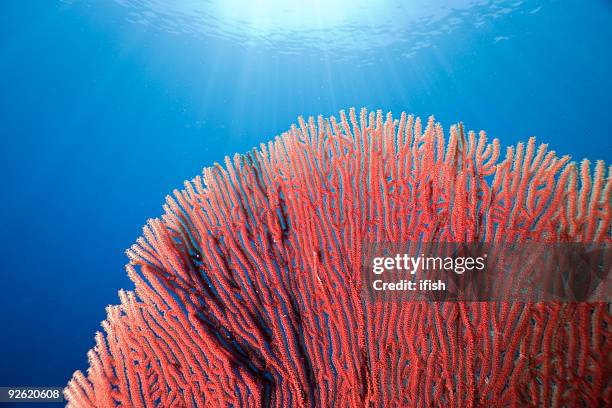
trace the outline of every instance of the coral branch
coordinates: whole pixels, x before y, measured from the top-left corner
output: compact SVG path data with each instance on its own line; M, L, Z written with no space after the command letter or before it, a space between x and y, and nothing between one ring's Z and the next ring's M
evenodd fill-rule
M163 218L148 222L142 238L128 250L128 273L135 285L134 292L120 292L121 304L110 308L89 358L87 375L77 371L64 392L71 407L152 406L398 407L607 406L612 404L610 373L612 338L609 303L418 302L402 303L373 301L364 297L360 271L364 243L385 241L460 242L610 242L610 212L611 170L598 161L593 174L586 159L578 168L565 157L560 158L533 139L508 148L502 161L499 141L488 142L485 133L465 132L462 124L451 127L447 142L441 125L430 118L423 129L421 120L402 113L399 119L363 109L358 116L353 109L337 118L303 120L269 144L210 168L167 199Z

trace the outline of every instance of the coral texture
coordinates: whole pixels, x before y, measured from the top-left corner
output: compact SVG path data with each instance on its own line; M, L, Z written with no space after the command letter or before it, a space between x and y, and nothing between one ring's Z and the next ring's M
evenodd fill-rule
M464 132L462 125L452 126L447 141L441 126L431 118L426 124L403 112L398 120L382 112L351 111L336 118L302 121L272 142L209 168L166 200L164 217L148 221L143 236L128 251L128 272L135 285L134 291L120 291L121 305L108 307L108 316L90 354L87 374L77 371L64 392L70 407L156 406L273 407L399 407L610 406L612 402L611 365L612 345L612 320L608 303L564 302L379 302L364 296L359 270L364 242L383 241L498 242L611 242L610 170L598 161L593 170L586 159L578 167L566 156L560 158L532 138L501 153L498 140L488 142L485 133Z

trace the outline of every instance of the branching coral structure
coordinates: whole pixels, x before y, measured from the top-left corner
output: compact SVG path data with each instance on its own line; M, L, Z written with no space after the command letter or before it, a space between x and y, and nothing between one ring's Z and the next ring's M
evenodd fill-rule
M108 307L108 315L89 355L88 372L76 372L64 392L70 407L461 407L612 406L612 320L608 302L434 302L386 302L366 297L360 272L364 242L440 241L445 242L610 242L612 170L602 162L574 164L568 156L560 157L532 139L501 151L499 140L488 141L485 133L465 132L462 125L451 126L448 137L432 116L426 123L403 112L398 120L388 113L351 110L336 117L301 120L287 132L247 154L225 159L225 164L212 166L167 198L162 218L148 221L143 236L128 251L128 273L136 289L120 292L121 304Z

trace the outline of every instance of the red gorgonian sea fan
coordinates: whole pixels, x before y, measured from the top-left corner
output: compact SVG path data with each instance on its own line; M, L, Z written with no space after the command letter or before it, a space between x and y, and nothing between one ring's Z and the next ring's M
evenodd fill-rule
M385 302L369 300L363 293L360 266L364 241L498 242L611 242L610 170L598 161L592 174L587 160L578 167L565 156L560 158L533 140L508 148L502 160L498 140L489 143L484 133L464 133L461 125L452 127L447 141L441 126L430 118L424 129L421 121L403 113L399 120L363 109L358 117L352 109L347 117L302 121L271 143L207 169L166 201L164 217L148 221L144 234L128 252L130 262L127 268L136 290L120 292L121 305L111 307L90 353L87 375L77 371L64 392L71 407L155 406L276 407L399 407L609 406L612 402L611 365L612 344L611 317L608 302Z

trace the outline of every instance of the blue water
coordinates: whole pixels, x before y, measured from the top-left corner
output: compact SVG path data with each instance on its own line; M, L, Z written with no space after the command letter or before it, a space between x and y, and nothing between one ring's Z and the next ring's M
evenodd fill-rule
M298 115L331 114L352 106L436 116L446 126L461 119L469 129L484 129L507 145L534 135L561 154L612 161L612 52L612 3L606 0L572 1L417 1L408 6L381 0L365 10L350 3L268 1L270 7L257 10L221 6L222 0L202 2L123 1L14 1L0 2L0 229L1 284L0 309L0 386L23 385L64 386L74 370L87 368L86 354L105 315L105 305L118 303L117 289L133 287L124 273L125 249L134 242L147 218L160 215L164 196L205 167L233 152L244 152L286 130Z

